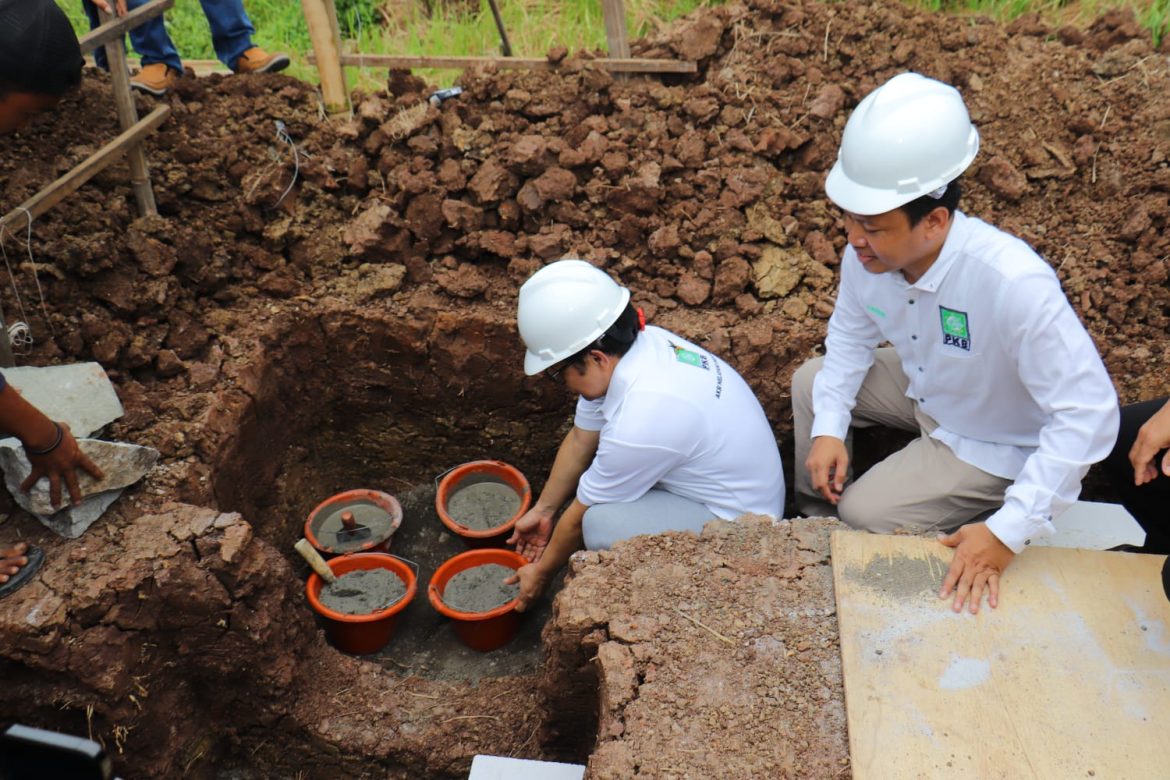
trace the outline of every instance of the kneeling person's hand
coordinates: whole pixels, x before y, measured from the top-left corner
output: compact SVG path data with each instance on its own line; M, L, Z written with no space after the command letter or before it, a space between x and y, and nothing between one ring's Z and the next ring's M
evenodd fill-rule
M549 582L550 575L543 571L538 564L528 564L518 569L515 574L504 581L505 584L514 584L518 582L520 586L520 592L518 598L517 611L524 612L540 597Z
M970 600L969 610L973 614L978 612L984 588L988 588L988 603L993 608L998 606L999 578L1014 558L1014 554L983 522L962 526L953 534L940 536L939 541L946 546L955 548L955 553L940 593L939 598L947 598L953 591L956 597L951 608L956 612L962 611L965 601Z
M534 562L540 559L551 535L553 526L553 513L534 506L519 519L514 527L514 531L506 544L515 544L516 552L529 561Z

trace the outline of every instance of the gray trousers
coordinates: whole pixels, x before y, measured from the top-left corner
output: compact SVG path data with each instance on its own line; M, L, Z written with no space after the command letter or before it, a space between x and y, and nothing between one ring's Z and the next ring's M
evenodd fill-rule
M865 472L856 482L852 482L852 462L844 491L836 508L829 504L812 488L811 477L805 464L812 445L810 437L813 420L812 396L813 382L824 358L809 360L794 374L792 388L795 446L795 501L797 509L806 516L836 516L853 528L887 534L903 529L918 531L950 531L970 521L983 519L1002 505L1004 493L1013 481L990 474L958 459L947 445L928 436L938 425L905 394L909 384L893 348L878 348L875 353L875 361L860 388L852 415L852 427L881 426L919 432L919 437ZM852 434L846 438L852 461Z
M606 550L617 542L639 535L661 533L667 531L687 531L699 533L705 524L716 517L706 506L656 487L635 501L623 503L599 504L589 507L584 514L582 531L586 550Z

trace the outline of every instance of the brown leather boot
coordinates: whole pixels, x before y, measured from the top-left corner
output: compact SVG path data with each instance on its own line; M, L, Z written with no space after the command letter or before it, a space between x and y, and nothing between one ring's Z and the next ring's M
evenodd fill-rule
M282 53L269 53L259 47L254 46L243 53L238 59L234 69L236 74L277 72L286 68L290 63L289 57Z
M180 74L178 71L164 63L152 63L141 68L140 72L133 76L130 80L131 88L156 96L163 96L170 88L174 86Z

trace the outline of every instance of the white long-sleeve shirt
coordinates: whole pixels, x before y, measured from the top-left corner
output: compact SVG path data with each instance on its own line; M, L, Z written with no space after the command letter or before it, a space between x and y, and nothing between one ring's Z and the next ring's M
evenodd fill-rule
M634 501L656 486L706 506L717 517L731 520L747 512L781 517L785 485L777 442L760 405L749 386L729 364L704 349L661 328L648 325L617 364L605 396L592 401L579 398L574 424L581 429L600 431L598 449L591 464L577 483L577 498L586 506Z
M940 255L923 276L910 285L899 271L875 275L865 271L852 247L845 248L836 308L829 323L824 364L814 383L812 437L827 435L844 439L858 391L873 360L873 349L884 340L893 344L909 382L907 393L940 426L930 435L948 445L959 459L993 475L1013 480L1002 508L987 520L988 528L1017 554L1036 536L1054 533L1051 521L1076 500L1084 473L1110 452L1117 435L1119 416L1116 393L1091 338L1071 308L1052 269L1025 243L979 220L956 212Z

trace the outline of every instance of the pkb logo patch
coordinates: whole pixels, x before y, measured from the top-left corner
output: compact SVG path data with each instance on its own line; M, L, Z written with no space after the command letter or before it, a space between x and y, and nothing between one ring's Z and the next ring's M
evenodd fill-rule
M971 339L968 322L967 313L940 306L941 325L945 346L953 346L967 351L971 350Z
M679 362L701 368L705 370L709 370L709 362L706 356L691 350L686 349L677 345L670 343L672 349L676 358Z

